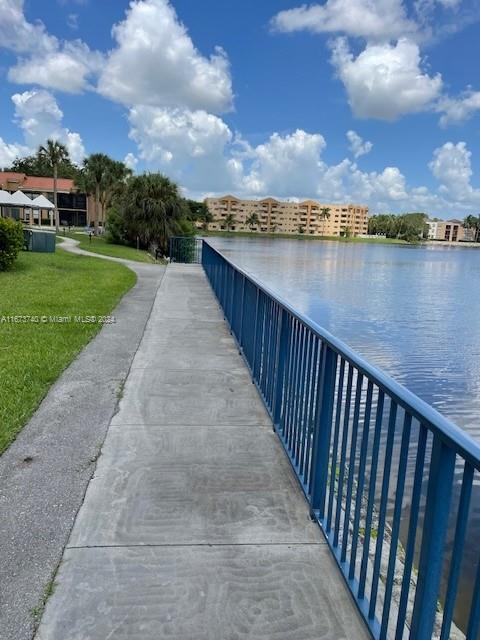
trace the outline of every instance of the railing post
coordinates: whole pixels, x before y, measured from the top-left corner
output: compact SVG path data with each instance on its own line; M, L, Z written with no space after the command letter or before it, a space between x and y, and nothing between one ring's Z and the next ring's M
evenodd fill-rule
M274 427L278 425L280 420L284 387L285 369L288 351L289 332L288 313L285 309L281 309L279 324L279 334L276 357L276 372L274 396L273 417Z
M411 640L431 640L437 606L437 601L444 557L445 538L448 527L450 506L455 466L455 451L444 444L439 437L434 436L423 528L418 577L410 635Z
M240 303L240 321L239 332L237 340L239 345L239 350L240 356L243 352L243 324L244 312L245 312L244 308L245 286L245 280L246 280L245 276L242 276L241 300Z
M318 402L313 432L310 492L310 516L315 519L317 510L320 521L324 518L326 496L331 433L333 416L337 362L337 354L324 342L320 370L319 374L320 378L317 392L318 396Z

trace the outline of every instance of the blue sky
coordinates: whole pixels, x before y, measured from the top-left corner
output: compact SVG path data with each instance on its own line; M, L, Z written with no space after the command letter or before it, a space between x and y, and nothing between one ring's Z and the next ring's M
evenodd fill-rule
M16 156L28 153L50 136L67 143L73 159L80 164L85 154L101 150L128 162L136 171L159 170L176 179L191 197L228 192L249 197L316 198L325 202L354 201L368 204L373 212L420 210L446 218L480 211L480 81L477 61L480 57L480 0L419 0L408 4L399 0L332 0L306 5L294 0L133 0L0 0L0 166L7 166Z

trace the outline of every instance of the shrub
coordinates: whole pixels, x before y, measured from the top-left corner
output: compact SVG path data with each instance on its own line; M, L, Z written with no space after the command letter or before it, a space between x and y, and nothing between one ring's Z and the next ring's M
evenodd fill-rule
M123 217L119 211L116 208L112 207L107 214L105 237L106 241L113 244L119 244L123 245L126 244L126 237L125 222Z
M0 217L0 271L5 271L11 268L19 252L24 246L23 228L21 223L8 218Z

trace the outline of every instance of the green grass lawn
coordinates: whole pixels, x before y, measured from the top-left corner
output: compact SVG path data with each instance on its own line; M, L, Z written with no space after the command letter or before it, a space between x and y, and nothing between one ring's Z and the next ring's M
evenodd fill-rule
M234 237L248 237L284 239L297 239L313 241L333 241L349 243L363 243L386 244L408 244L404 240L380 237L376 238L345 237L335 236L316 236L308 234L288 234L278 233L250 232L205 231L199 231L198 234L205 237L214 236L233 238Z
M137 250L132 247L108 243L103 237L92 237L91 242L88 236L83 233L67 232L66 236L80 242L79 246L81 249L104 255L152 264L154 261L148 252L144 250ZM60 237L63 237L63 232L60 232Z
M41 321L41 316L96 316L109 315L120 299L136 283L136 275L126 267L117 263L73 255L58 249L55 254L21 253L12 271L0 273L0 453L5 450L28 420L55 380L80 351L101 328L102 324L73 322L63 324ZM12 316L39 316L40 322L9 322L5 319Z

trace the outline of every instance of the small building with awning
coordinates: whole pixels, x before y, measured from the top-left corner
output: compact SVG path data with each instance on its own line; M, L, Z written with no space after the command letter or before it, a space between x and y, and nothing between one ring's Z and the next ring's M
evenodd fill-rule
M83 227L93 222L93 214L94 210L93 199L80 191L76 185L73 179L57 178L57 199L60 224L64 226L76 226ZM54 182L52 177L29 176L23 173L7 171L0 171L0 189L12 195L19 190L32 200L36 200L39 196L43 196L48 202L53 203ZM43 225L51 226L51 217L49 211L45 206L40 209L32 208L32 224L38 224L38 214ZM27 224L31 223L29 219L23 219L23 209L14 211L12 217L18 216ZM101 223L104 216L101 214Z

